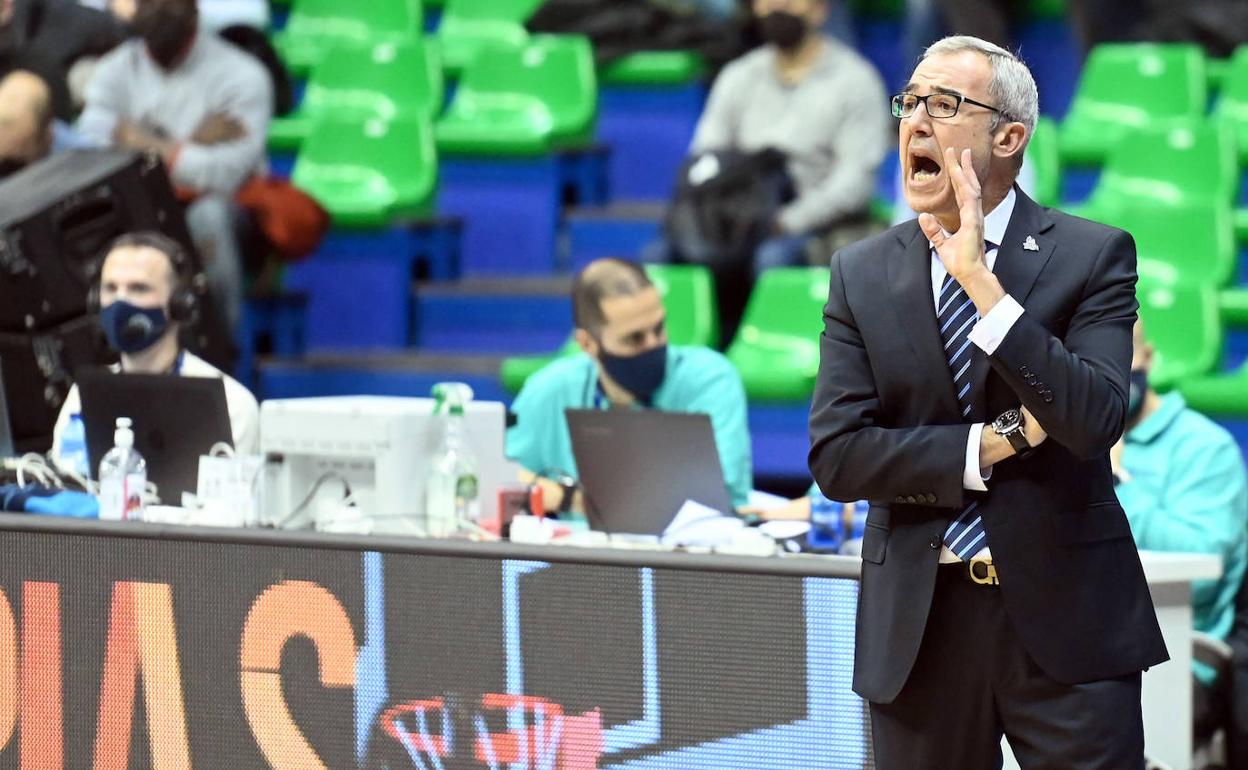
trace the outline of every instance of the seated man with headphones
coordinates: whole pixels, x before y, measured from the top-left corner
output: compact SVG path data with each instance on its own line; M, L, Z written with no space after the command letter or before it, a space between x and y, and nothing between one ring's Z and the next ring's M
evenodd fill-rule
M119 373L168 374L184 376L223 378L235 450L240 454L255 454L259 449L258 406L255 397L238 382L180 346L179 335L182 326L194 321L198 303L189 256L176 240L155 231L142 231L121 235L111 244L101 266L98 285L92 287L88 300L92 311L98 313L100 325L111 347L120 354L120 363L112 368ZM73 416L82 410L76 385L69 392L53 430L53 457L61 457L62 435Z

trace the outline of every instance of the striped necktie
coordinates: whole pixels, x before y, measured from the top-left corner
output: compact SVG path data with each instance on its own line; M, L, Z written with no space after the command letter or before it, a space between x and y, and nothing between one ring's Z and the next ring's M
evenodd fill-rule
M973 302L951 275L946 275L941 288L937 312L940 333L952 375L958 403L964 419L970 416L973 398L970 374L972 355L969 333L979 317ZM986 545L986 537L981 518L977 513L978 501L972 501L950 524L943 537L944 544L963 562ZM993 244L986 244L989 249Z

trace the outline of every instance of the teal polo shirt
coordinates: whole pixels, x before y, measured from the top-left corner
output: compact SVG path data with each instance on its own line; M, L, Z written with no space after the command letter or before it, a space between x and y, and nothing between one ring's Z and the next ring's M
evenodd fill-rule
M1225 640L1233 627L1236 597L1248 563L1248 473L1237 443L1225 429L1188 407L1178 392L1164 396L1159 408L1126 434L1122 465L1131 478L1117 486L1116 492L1130 522L1137 545L1146 550L1204 553L1223 557L1223 574L1219 579L1195 581L1192 587L1194 629ZM1212 671L1197 664L1195 674L1208 683L1213 679Z
M752 486L752 461L745 392L738 372L722 354L703 347L668 346L665 380L653 396L651 408L664 411L708 414L733 506L745 506ZM528 378L511 407L517 423L506 431L506 456L533 472L557 468L578 477L564 410L569 409L610 408L599 390L597 365L588 355L583 353L556 360Z

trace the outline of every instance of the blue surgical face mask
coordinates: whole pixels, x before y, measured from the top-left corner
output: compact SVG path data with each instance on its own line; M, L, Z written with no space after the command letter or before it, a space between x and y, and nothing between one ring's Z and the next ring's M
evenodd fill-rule
M137 353L152 346L162 337L169 325L168 318L163 308L141 308L122 300L117 300L100 310L99 322L111 347L120 353Z
M1138 417L1142 410L1148 386L1148 370L1132 370L1130 374L1129 387L1129 397L1127 409L1127 421L1132 422Z
M666 344L632 356L619 356L608 353L599 342L599 362L607 374L618 384L630 393L639 401L648 403L664 381L666 370L667 348Z

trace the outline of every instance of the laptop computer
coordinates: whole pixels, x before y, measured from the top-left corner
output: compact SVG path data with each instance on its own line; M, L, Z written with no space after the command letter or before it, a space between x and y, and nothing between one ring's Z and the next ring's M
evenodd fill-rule
M162 502L168 505L180 505L182 492L196 493L199 458L218 442L232 443L232 433L223 381L215 377L187 377L168 375L117 374L105 369L92 368L79 371L76 377L81 399L89 465L93 479L97 474L100 460L112 448L117 417L129 417L132 421L136 448L146 460L148 480L155 483Z
M17 456L14 443L3 374L2 360L0 363L0 458Z
M733 510L708 415L639 410L567 410L566 414L573 451L586 501L587 515L591 528L605 532L662 535L686 500L692 500L730 515Z

